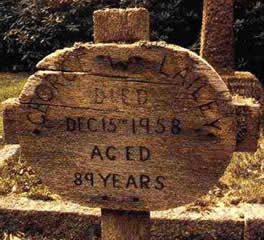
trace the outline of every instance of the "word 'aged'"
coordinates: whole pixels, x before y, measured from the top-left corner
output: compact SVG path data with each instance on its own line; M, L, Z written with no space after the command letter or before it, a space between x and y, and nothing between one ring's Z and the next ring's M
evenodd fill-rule
M143 161L143 162L151 159L151 153L149 149L143 146L136 147L132 146L127 146L123 149L117 149L116 147L112 146L108 146L103 149L103 147L99 148L96 144L92 149L91 154L91 160L97 160L95 159L106 160L110 160L112 161L117 160L117 153L121 151L122 157L122 159L124 159L128 161Z

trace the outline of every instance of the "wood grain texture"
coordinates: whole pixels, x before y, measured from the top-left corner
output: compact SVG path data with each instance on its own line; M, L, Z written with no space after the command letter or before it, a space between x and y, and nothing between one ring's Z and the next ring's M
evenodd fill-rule
M143 211L169 209L193 201L212 187L223 173L236 147L237 129L236 113L227 88L220 76L202 59L190 51L162 43L139 42L135 44L91 44L77 45L70 49L61 50L47 57L38 65L42 70L30 77L16 103L7 103L5 109L5 124L13 127L12 134L16 133L16 140L21 144L21 158L30 163L53 192L58 193L66 199L94 207ZM8 139L13 140L12 135Z
M3 133L4 143L7 144L19 144L18 135L17 136L18 123L17 121L18 119L17 115L18 116L20 108L20 104L18 99L16 98L12 98L8 99L2 103L3 107Z
M258 104L249 106L236 104L235 106L236 110L236 113L238 121L238 128L237 137L236 152L256 152L258 147L258 140L260 136L260 120L261 116L260 111L260 107Z
M97 43L122 42L130 43L139 41L140 40L149 40L150 35L149 26L149 15L148 11L144 8L128 8L126 9L107 9L95 11L93 15L94 27L94 42Z
M260 120L263 115L263 90L261 84L257 78L252 73L246 72L241 72L235 71L227 74L221 74L221 76L225 82L230 91L233 96L237 95L245 99L250 98L250 101L254 100L256 104L248 104L234 103L236 108L236 113L238 121L238 126L237 141L236 152L256 152L258 146L258 142L260 131Z
M203 0L203 16L201 38L201 48L200 53L201 57L205 59L219 72L229 72L234 70L234 34L233 30L234 18L234 0Z
M107 209L102 209L101 223L102 235L102 240L149 240L151 236L150 232L151 228L150 219L150 212L120 211L115 211Z
M258 102L262 104L264 103L263 90L262 86L259 80L256 76L249 72L240 72L236 71L228 74L222 74L221 76L230 90L231 95L239 95L245 98L253 98Z

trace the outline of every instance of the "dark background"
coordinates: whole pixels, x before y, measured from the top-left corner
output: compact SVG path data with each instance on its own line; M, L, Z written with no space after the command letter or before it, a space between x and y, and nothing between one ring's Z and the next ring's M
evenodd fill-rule
M202 16L202 0L168 0L164 1L152 0L50 0L1 0L0 5L0 71L34 71L36 63L44 57L57 49L67 46L72 46L74 42L88 42L93 41L92 14L94 10L110 7L119 7L123 8L128 7L141 6L145 7L149 10L151 19L151 41L157 41L161 40L188 48L198 53L200 45L199 41L201 28ZM236 70L249 71L253 73L264 83L264 5L263 1L250 0L241 0L236 2L235 11L235 19L234 30L235 34Z

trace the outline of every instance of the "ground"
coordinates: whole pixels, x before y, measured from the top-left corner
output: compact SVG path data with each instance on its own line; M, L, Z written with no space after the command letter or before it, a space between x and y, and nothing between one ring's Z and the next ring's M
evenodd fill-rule
M210 207L215 205L220 202L221 202L227 205L236 205L241 202L254 203L264 203L264 138L262 137L259 142L257 153L234 153L230 163L223 176L220 180L218 185L205 196L187 207L191 211L210 210ZM3 167L0 171L0 195L4 196L8 195L19 196L24 196L33 199L39 199L49 201L59 199L59 196L52 194L48 189L35 174L33 169L25 162L21 162L17 160L12 160ZM0 102L2 102L9 98L18 96L22 89L29 75L28 73L13 74L7 73L0 73ZM11 235L5 234L0 232L0 239L8 240ZM0 135L3 134L1 113L2 109L0 105ZM23 233L18 233L16 238L12 239L23 239Z
M13 73L0 73L0 103L5 101L6 99L18 96L22 89L29 75L29 73L21 73L17 74ZM3 131L2 118L2 114L0 114L0 134L1 136ZM1 103L0 106L0 112L2 112L2 108Z

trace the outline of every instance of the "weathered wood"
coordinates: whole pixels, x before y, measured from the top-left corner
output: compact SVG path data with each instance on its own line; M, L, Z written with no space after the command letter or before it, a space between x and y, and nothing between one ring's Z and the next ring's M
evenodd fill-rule
M94 42L97 43L122 42L130 43L135 42L141 40L149 40L150 33L149 32L149 14L147 10L143 8L130 8L126 9L111 9L101 10L95 11L93 16L94 20Z
M235 71L234 54L234 34L233 30L234 20L234 0L221 0L217 1L209 0L204 0L203 11L203 20L201 36L201 46L200 55L210 63L217 71L221 76L227 85L231 95L238 95L247 98L253 98L262 105L263 105L263 92L262 87L258 79L253 74L246 72L239 72ZM250 150L255 151L256 147L256 141L252 139L247 141L253 143L248 145L243 143L244 151ZM238 142L239 148L242 152L242 145ZM257 119L249 117L248 120L251 119ZM238 1L242 3L247 1ZM252 122L255 127L257 125ZM251 134L255 135L255 132ZM263 109L263 106L260 108Z
M263 93L263 89L259 81L252 73L246 72L235 72L237 71L226 74L222 74L222 77L229 89L231 94L236 98L238 97L242 99L239 101L250 102L252 103L248 104L235 103L236 107L236 111L238 122L238 128L237 141L236 152L254 152L257 150L260 131L260 120L264 114L263 107L264 100Z
M260 136L260 106L257 104L249 106L236 103L235 107L236 109L236 113L238 121L237 141L236 148L236 152L256 152L257 150L258 144L258 140Z
M101 223L102 235L102 240L150 240L150 212L121 211L115 211L107 209L102 209Z
M16 131L18 127L17 128L18 124L17 119L18 113L20 106L19 100L15 98L11 98L2 103L3 107L3 132L4 144L19 144L18 136Z
M234 18L233 14L234 8L234 0L204 0L203 7L203 17L201 37L201 48L200 53L201 57L207 60L219 73L224 72L229 72L234 70L234 37L233 28Z
M219 75L204 61L196 55L185 49L164 44L140 42L132 45L103 44L77 45L73 48L61 50L45 58L38 66L46 71L40 71L30 77L19 98L19 103L7 103L4 110L5 116L4 123L8 132L13 136L6 136L11 141L16 138L21 145L21 159L25 159L31 164L51 190L70 200L94 207L145 211L172 208L193 201L199 196L207 192L217 181L225 169L236 146L236 116L227 87Z
M102 207L101 227L103 240L146 240L150 238L150 210L159 210L172 208L193 201L212 187L223 173L235 148L245 148L252 139L252 133L257 134L257 125L247 126L259 117L255 108L233 105L231 96L225 83L212 67L199 57L187 50L177 47L159 43L140 42L135 44L83 44L55 52L38 64L40 71L30 77L19 98L6 101L4 105L4 123L5 139L7 143L19 143L21 147L20 160L29 162L40 176L43 182L54 192L69 200L93 207ZM132 42L149 38L149 28L148 13L145 9L121 10L98 11L94 14L95 28L95 42ZM210 0L206 10L210 13ZM244 124L247 131L244 135Z
M245 98L253 98L260 103L263 103L263 98L264 100L263 93L263 89L261 84L259 80L252 73L246 72L237 72L237 71L232 73L226 74L222 74L221 76L225 82L230 91L231 95L237 95L241 96Z

